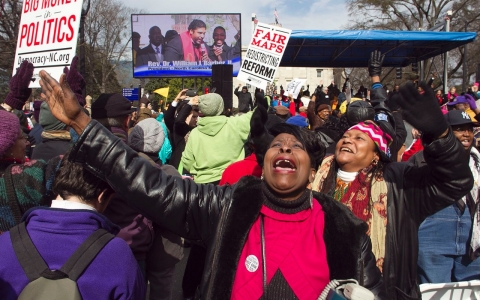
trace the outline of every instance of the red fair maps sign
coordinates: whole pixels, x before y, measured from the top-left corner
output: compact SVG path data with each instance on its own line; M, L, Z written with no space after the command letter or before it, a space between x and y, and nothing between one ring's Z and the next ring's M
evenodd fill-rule
M15 59L13 69L13 74L15 74L22 61L27 60L31 62L35 68L33 77L37 79L29 85L31 87L39 87L39 71L43 69L50 73L54 78L58 80L65 66L70 66L72 60L75 54L83 0L24 0L23 4L21 20L19 27L17 46Z
M277 69L279 66L290 36L291 30L262 23L258 23L253 33L252 38L245 56L242 58L241 68L237 77L240 80L257 87L265 90L268 83L273 83Z

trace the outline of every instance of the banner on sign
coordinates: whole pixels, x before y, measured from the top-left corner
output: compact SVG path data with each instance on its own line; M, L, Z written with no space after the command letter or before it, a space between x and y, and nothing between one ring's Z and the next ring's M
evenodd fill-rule
M23 3L21 20L19 28L16 52L13 70L13 74L15 74L22 61L27 60L33 64L35 68L33 76L36 80L30 84L30 87L36 88L40 87L39 82L39 71L43 69L58 80L65 66L70 66L72 60L75 54L83 0L24 0Z
M245 56L242 60L241 67L237 78L240 80L257 87L265 90L268 83L272 83L274 80L276 72L279 66L290 36L291 30L262 23L258 23L253 34Z
M291 94L293 98L297 98L302 88L302 87L306 81L306 79L300 79L296 78L291 81L291 82L287 84L286 89L283 95L288 97Z

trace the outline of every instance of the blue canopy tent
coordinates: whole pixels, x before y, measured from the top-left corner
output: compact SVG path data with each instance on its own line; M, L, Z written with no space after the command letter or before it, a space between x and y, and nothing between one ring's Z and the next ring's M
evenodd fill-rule
M367 67L370 54L373 50L379 50L385 54L384 67L404 67L414 62L421 61L436 56L473 41L476 37L476 32L449 32L417 31L385 31L337 30L293 30L280 65L285 67L329 67L340 68Z

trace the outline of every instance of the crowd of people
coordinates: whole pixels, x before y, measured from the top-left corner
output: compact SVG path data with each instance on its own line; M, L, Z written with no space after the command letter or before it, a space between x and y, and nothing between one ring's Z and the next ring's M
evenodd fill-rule
M142 98L138 108L120 94L102 94L96 99L82 97L85 82L77 70L77 57L59 79L40 70L41 100L35 101L31 118L21 110L32 94L28 87L33 74L33 65L24 61L10 81L10 91L0 108L0 257L0 293L5 300L52 293L51 280L71 289L71 281L82 299L145 299L148 286L150 299L172 299L173 278L177 263L184 258L184 247L190 247L182 285L183 298L191 299L317 299L333 280L353 279L376 299L421 299L419 284L480 280L480 235L479 192L480 154L475 136L480 110L475 102L480 98L477 82L461 95L453 89L445 96L433 90L430 83L406 83L388 93L380 81L384 55L374 50L369 61L370 88L360 87L355 95L348 80L340 91L333 83L328 87L321 84L310 94L309 87L295 96L258 89L252 94L241 84L235 91L238 101L238 114L225 110L223 98L216 92L192 97L183 89L163 112L154 112L148 98Z

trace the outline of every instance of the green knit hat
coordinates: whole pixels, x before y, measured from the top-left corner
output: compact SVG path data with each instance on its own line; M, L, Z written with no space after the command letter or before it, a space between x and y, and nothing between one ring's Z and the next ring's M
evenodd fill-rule
M203 95L199 96L199 102L198 106L201 113L205 116L217 116L223 113L224 109L224 103L223 99L219 94L215 93L210 93Z
M46 102L42 102L40 109L39 120L40 125L43 127L44 131L49 131L64 130L67 126L63 123L54 117L47 103Z

